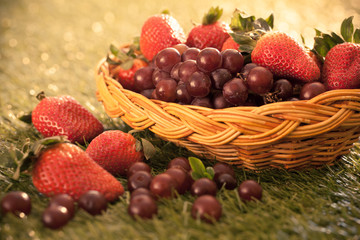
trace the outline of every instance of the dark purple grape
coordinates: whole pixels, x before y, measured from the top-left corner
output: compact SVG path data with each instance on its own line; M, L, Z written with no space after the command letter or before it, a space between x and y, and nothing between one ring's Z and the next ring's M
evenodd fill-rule
M176 93L177 83L175 80L171 79L163 79L165 80L161 80L156 86L156 90L155 88L156 94L156 99L168 102L175 102L176 98Z
M301 89L299 97L302 100L308 100L326 91L326 88L323 83L319 82L309 82L311 83L306 83Z
M143 219L150 219L157 215L158 210L157 205L154 199L150 196L145 194L142 194L132 198L128 207L128 214L134 218L139 217Z
M28 194L24 192L20 191L13 191L8 193L2 198L1 203L1 209L3 214L5 214L9 212L13 213L16 216L22 218L29 214L30 214L32 206L31 204L31 200Z
M216 92L212 97L212 104L214 109L222 109L227 108L232 106L224 97L222 93L223 92Z
M103 194L99 192L94 190L91 190L81 195L78 201L78 205L79 207L87 212L92 215L99 215L103 213L103 212L107 210L107 201Z
M226 188L224 189L232 190L236 188L237 186L236 178L233 176L227 173L221 173L215 180L216 184L219 189L223 186Z
M268 92L272 89L273 83L273 75L270 70L264 67L258 66L252 69L251 69L246 79L246 82L248 86L249 90L250 90L259 95L264 94Z
M194 97L189 94L185 83L183 82L179 83L178 84L176 90L176 97L177 101L183 104L190 104L194 98Z
M153 195L150 190L151 189L145 188L139 188L135 189L135 190L131 192L130 199L131 202L132 198L133 198L139 195L147 195L151 197L153 197Z
M219 89L220 90L222 89L224 84L233 78L231 72L228 70L224 68L219 68L212 72L211 71L210 77L211 75L212 84L215 89Z
M281 99L279 100L285 100L289 98L293 95L293 87L291 83L286 79L279 79L274 82L273 88L272 92L276 93L277 97Z
M155 87L159 81L165 79L171 78L170 73L163 71L157 68L155 68L154 73L153 71L152 80Z
M230 174L231 176L235 177L235 172L232 166L226 163L222 162L218 162L213 165L214 172L214 179L215 179L220 175L224 173Z
M174 48L170 47L164 49L159 52L158 53L155 58L155 65L161 70L170 73L171 69L179 62L181 61L181 56L178 50Z
M249 92L248 97L246 101L243 105L246 106L259 106L264 105L264 100L262 96L255 94L250 93Z
M179 194L183 194L187 191L191 189L190 188L193 182L192 178L188 172L181 168L178 168L174 167L166 170L165 173L169 174L170 176L174 178L177 183L177 185L176 189Z
M239 186L237 190L238 190L238 193L241 199L246 202L246 201L261 200L262 196L262 187L258 183L253 180L244 180Z
M221 67L222 63L222 57L220 52L217 48L208 47L203 49L199 52L199 53L196 60L197 65L200 70L204 72L209 73Z
M154 84L153 83L152 77L154 70L154 68L147 66L148 67L144 67L137 70L134 75L134 81L135 89L139 92L140 92L147 89L151 89L155 88Z
M190 95L194 97L205 97L210 93L211 87L211 80L209 77L209 76L202 72L198 71L199 72L194 72L190 77L186 83L187 90Z
M194 201L191 212L191 214L194 219L198 219L199 218L204 221L209 223L213 223L219 220L222 214L222 207L220 203L214 196L210 195L204 195L199 197Z
M201 178L194 181L191 187L191 193L193 196L210 195L211 195L215 196L217 192L217 186L215 182L214 181L204 177L205 178Z
M150 190L155 197L166 198L172 198L174 195L174 191L177 187L177 183L175 179L168 174L166 173L161 173L153 177L150 186Z
M186 157L175 157L177 158L173 158L168 164L167 167L168 169L174 167L179 167L184 169L184 170L189 172L191 169L191 167L189 161Z
M213 106L210 98L209 97L205 97L201 98L196 97L196 99L195 97L191 103L191 105L204 107L209 108L213 108Z
M172 47L176 49L179 51L180 55L181 55L188 49L190 48L185 44L181 43L177 44Z
M138 171L145 171L150 173L151 172L151 168L150 167L147 163L143 162L139 161L141 162L136 162L132 164L129 168L127 172L127 176L128 178L133 174Z
M74 200L70 195L66 194L57 194L50 199L49 206L53 205L57 205L62 206L66 208L71 218L74 216L75 212L75 202Z
M223 85L223 95L226 100L230 103L234 105L242 105L246 102L248 95L248 91L247 87L242 79L238 78L234 78Z
M196 60L197 57L200 51L200 49L193 47L189 48L182 54L182 61L184 62L188 60Z
M51 229L59 229L66 225L69 221L71 219L71 215L69 213L67 208L63 206L57 205L51 205L45 209L42 215L42 221L44 226Z
M188 60L184 62L183 62L180 67L179 70L178 75L179 73L180 80L186 83L190 77L193 73L199 71L195 60Z
M152 94L155 89L147 89L142 91L141 90L140 94L150 99L152 98Z
M176 64L171 70L170 74L171 78L176 79L174 80L178 81L180 80L179 73L179 69L182 63L183 62L180 62Z
M135 171L128 179L127 186L129 191L131 192L138 188L149 188L150 184L152 180L152 176L149 172L145 171Z
M247 78L250 71L252 69L255 67L259 66L258 65L254 63L249 63L245 65L244 66L241 70L240 73L243 79L246 79Z
M240 72L243 67L244 63L244 59L242 55L238 50L234 49L227 49L221 52L222 58L222 67L229 70L231 74L235 74L239 72Z

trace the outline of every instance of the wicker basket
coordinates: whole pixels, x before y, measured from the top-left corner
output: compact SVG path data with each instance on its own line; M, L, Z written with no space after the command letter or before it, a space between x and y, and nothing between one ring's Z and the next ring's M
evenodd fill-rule
M105 110L109 116L115 118L119 117L130 126L135 129L148 129L164 139L186 148L197 155L224 162L248 169L257 170L271 168L299 169L304 168L314 168L333 163L342 155L347 154L354 142L358 141L360 134L360 89L328 91L308 101L297 101L279 102L256 107L235 107L224 109L212 109L195 106L183 105L148 99L140 94L124 89L118 82L111 77L108 63L103 58L96 68L97 99L103 103Z

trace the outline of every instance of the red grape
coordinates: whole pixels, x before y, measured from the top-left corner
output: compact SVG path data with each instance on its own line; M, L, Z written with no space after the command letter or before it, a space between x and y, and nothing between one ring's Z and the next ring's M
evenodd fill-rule
M243 67L244 63L244 59L242 55L238 50L234 49L227 49L221 52L221 53L223 61L222 63L222 67L229 70L232 74L235 74L239 72Z
M323 83L319 82L309 82L311 83L307 83L301 88L300 95L301 96L299 96L301 100L308 100L326 91L326 89Z
M196 97L196 99L195 97L191 103L191 105L205 107L209 108L213 108L213 106L209 97L205 97L201 98Z
M264 94L268 92L272 89L273 83L273 75L270 70L264 67L258 66L250 70L250 71L246 79L246 82L250 90L257 94Z
M198 71L199 72L194 72L190 77L186 84L187 89L190 95L194 97L203 97L207 96L210 92L211 88L211 81L209 77L209 76L202 72Z
M160 81L159 81L157 85L155 90L157 99L168 102L174 102L176 99L176 91L177 83L175 80L171 79L164 79Z
M182 61L184 62L188 60L196 60L197 57L200 51L200 49L193 47L189 48L182 54Z
M274 82L273 88L273 92L276 93L277 97L281 99L279 100L285 100L289 98L293 95L293 87L291 83L286 79L279 79Z
M183 62L179 68L178 73L181 81L185 82L186 83L191 75L195 72L200 70L198 68L195 60L188 60L184 62Z
M161 70L166 72L170 72L173 67L174 66L179 62L181 61L181 56L178 50L174 48L169 47L162 50L156 55L155 60L155 65Z
M152 80L152 76L154 71L154 68L147 66L148 67L144 67L137 70L134 75L134 81L135 89L139 92L140 92L147 89L152 89L155 87Z
M220 67L221 67L222 63L222 57L220 52L217 48L208 47L201 50L198 55L196 61L198 67L201 71L209 73L215 70Z
M215 89L219 89L220 90L222 89L224 84L233 78L231 72L228 70L224 68L220 68L218 69L217 69L210 74L211 78L213 84L212 84Z
M222 207L220 203L214 196L210 195L204 195L199 197L194 201L191 212L192 217L195 219L199 218L209 223L212 223L219 220L222 214Z
M184 104L190 104L192 101L194 97L189 94L185 83L182 82L178 84L176 90L176 97L179 103Z
M157 68L156 67L153 73L152 78L152 80L155 87L159 81L167 78L171 78L170 73L163 71Z
M243 80L239 78L233 78L233 79L224 84L223 91L223 95L226 100L230 103L234 105L241 105L245 103L247 99L248 95L248 90Z

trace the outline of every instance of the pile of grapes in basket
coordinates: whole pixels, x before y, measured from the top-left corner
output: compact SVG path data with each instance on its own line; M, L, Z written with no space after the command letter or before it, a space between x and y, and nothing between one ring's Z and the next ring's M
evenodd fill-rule
M137 92L151 99L188 105L193 105L219 109L236 106L260 106L264 104L282 101L308 100L328 90L339 89L360 88L360 29L354 30L351 17L344 20L341 26L341 37L335 33L326 34L316 30L313 49L306 48L286 33L272 30L274 19L272 14L266 19L249 16L245 17L243 13L236 9L229 24L219 20L222 14L222 9L217 8L210 9L203 19L202 23L194 26L187 35L175 18L168 14L163 13L149 17L143 24L139 40L125 47L118 48L112 45L107 58L111 75L115 79L126 89Z

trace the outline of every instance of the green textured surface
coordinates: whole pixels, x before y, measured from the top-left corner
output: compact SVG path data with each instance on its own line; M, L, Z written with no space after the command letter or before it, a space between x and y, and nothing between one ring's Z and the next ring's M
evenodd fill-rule
M115 1L76 1L54 0L44 1L0 0L0 198L8 191L20 189L29 193L32 197L33 207L31 215L25 219L19 219L9 215L0 217L0 239L357 239L360 232L360 203L359 176L360 164L358 150L354 148L351 155L344 157L338 165L321 169L301 172L288 172L280 170L272 170L257 174L236 170L239 183L245 179L254 179L260 182L264 190L263 201L246 205L239 201L236 191L220 191L218 197L223 207L223 215L220 221L213 225L198 222L189 216L193 197L189 195L182 196L176 199L159 201L159 216L151 221L133 221L126 212L128 201L126 196L108 209L103 216L91 217L80 210L66 227L59 231L51 231L42 226L40 218L48 200L37 193L28 175L24 174L17 183L6 176L12 173L13 164L7 149L13 144L19 149L28 137L33 141L40 137L34 128L18 120L18 116L31 111L36 104L35 95L43 89L48 95L71 95L92 112L109 128L123 128L122 122L108 118L95 96L94 69L99 60L106 55L110 43L127 42L139 34L142 24L148 16L168 8L183 26L187 33L193 22L200 22L203 14L212 6L218 5L224 9L222 20L229 21L232 11L237 8L260 17L274 13L276 29L287 31L298 39L302 33L310 46L315 33L313 29L338 31L342 19L354 14L354 24L359 28L360 12L358 0L334 1L259 1L187 1L131 1L127 0ZM156 172L161 172L172 157L190 154L185 150L152 138L159 151L149 162ZM152 134L145 133L150 140ZM208 165L213 163L205 161Z

